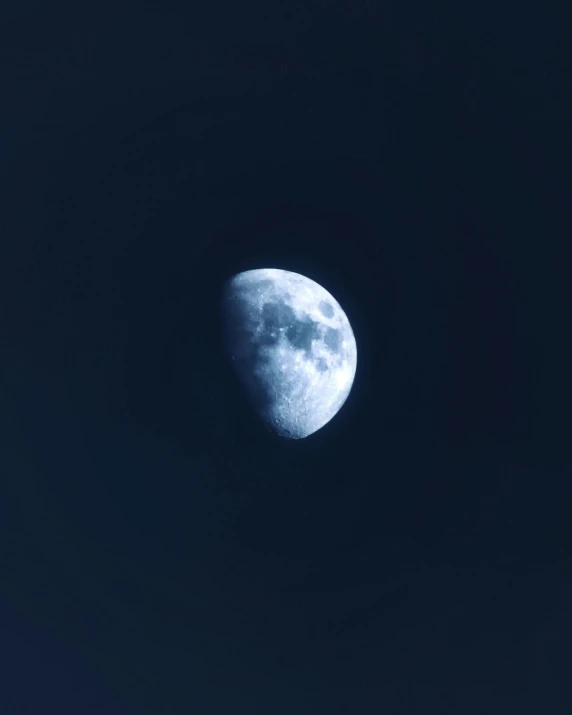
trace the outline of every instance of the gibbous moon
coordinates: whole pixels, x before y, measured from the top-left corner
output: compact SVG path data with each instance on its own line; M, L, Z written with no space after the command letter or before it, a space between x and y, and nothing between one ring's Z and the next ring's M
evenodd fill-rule
M222 294L223 338L237 375L257 413L275 433L283 437L298 439L306 437L320 429L334 417L346 400L352 387L357 365L357 348L352 328L342 308L329 292L312 280L300 274L280 269L257 269L240 273L226 282Z

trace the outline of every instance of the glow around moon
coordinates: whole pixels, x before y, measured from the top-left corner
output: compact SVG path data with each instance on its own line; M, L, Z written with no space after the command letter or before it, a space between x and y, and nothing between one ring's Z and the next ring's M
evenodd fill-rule
M352 328L342 308L329 292L312 280L299 274L279 269L258 269L240 273L229 280L223 288L222 301L223 333L226 347L236 372L258 414L280 436L297 439L304 438L320 429L334 417L346 400L352 387L357 365L357 348Z

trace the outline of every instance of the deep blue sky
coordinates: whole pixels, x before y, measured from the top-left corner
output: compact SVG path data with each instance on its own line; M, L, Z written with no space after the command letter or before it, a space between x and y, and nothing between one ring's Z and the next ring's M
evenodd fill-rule
M572 616L569 288L569 170L571 155L570 58L565 18L451 8L336 0L269 0L245 3L60 5L21 2L2 20L2 206L0 249L0 713L257 713L261 714L568 713L572 704L569 675ZM218 309L220 283L237 271L264 265L298 271L320 282L340 301L352 322L358 345L358 374L348 403L331 423L307 440L291 443L272 438L249 411L221 352Z

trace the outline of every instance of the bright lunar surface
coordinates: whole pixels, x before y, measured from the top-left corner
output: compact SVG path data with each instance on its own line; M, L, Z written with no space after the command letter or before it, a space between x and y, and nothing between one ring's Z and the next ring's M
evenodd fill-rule
M222 312L225 344L237 374L258 414L280 436L297 439L306 437L320 429L336 415L349 395L356 371L357 353L355 338L349 322L339 303L321 286L303 275L280 269L256 269L237 274L224 285L222 299Z

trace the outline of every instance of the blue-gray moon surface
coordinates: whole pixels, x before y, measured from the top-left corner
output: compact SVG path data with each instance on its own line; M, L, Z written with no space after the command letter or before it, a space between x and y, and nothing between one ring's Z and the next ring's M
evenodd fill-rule
M221 305L224 343L235 371L257 413L274 432L283 437L295 439L305 438L320 429L336 415L348 397L355 377L357 362L357 348L354 334L346 314L332 295L316 282L300 274L280 269L265 268L246 271L235 275L223 285Z

